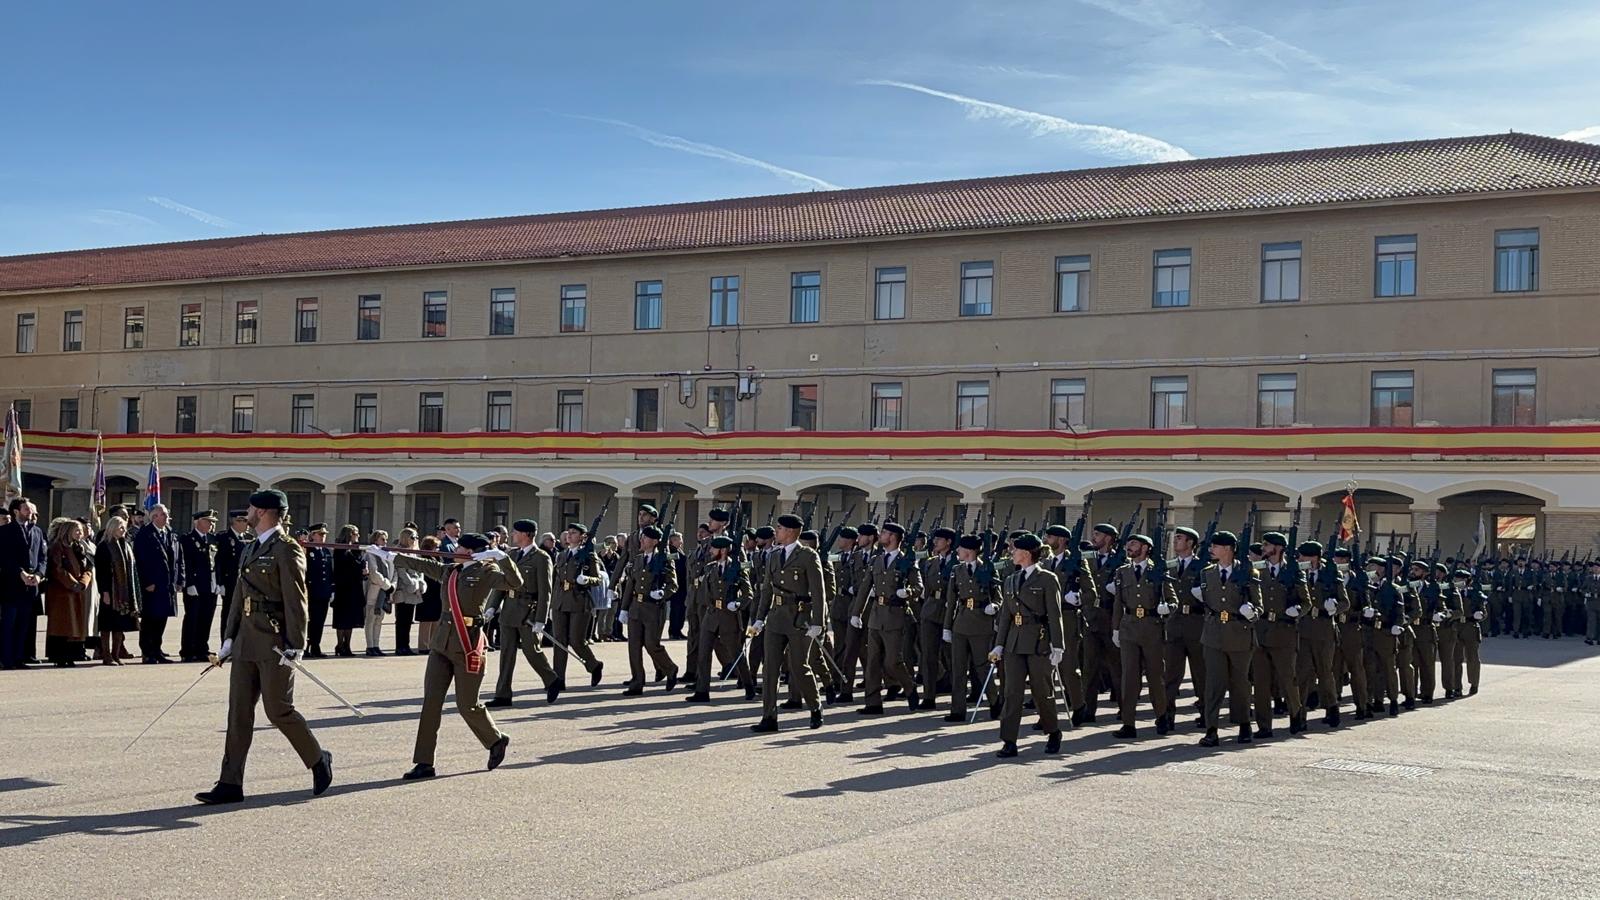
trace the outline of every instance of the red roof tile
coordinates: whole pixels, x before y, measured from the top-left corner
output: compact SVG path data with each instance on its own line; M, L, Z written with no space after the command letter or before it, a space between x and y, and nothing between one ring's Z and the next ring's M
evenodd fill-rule
M659 206L235 238L6 257L0 257L0 292L180 281L488 261L531 260L843 240L999 228L1302 207L1342 202L1600 187L1600 146L1520 133L1507 133L919 184L780 195Z

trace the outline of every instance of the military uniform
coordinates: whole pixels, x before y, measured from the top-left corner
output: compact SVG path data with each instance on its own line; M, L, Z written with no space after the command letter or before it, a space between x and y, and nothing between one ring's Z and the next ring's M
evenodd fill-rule
M320 658L325 655L320 644L334 592L333 551L312 542L306 546L306 580L309 600L308 641L307 658Z
M1082 600L1076 589L1080 583L1078 568L1082 561L1075 561L1071 552L1063 547L1063 552L1053 553L1039 564L1057 576L1062 588L1063 659L1057 669L1069 712L1075 723L1081 720L1085 706L1085 688L1083 664L1084 638L1084 621L1081 609ZM1047 529L1047 534L1062 536L1059 531L1053 532ZM1065 526L1051 526L1065 531ZM1065 536L1070 537L1070 530Z
M695 691L690 699L708 703L712 675L711 660L714 653L720 664L719 671L725 671L737 661L734 673L740 686L746 690L747 698L753 696L754 686L749 666L740 653L744 632L740 610L753 599L749 575L738 561L730 559L719 562L707 561L691 590L691 604L696 608L700 631L698 642L700 657L693 669L696 675Z
M1121 664L1120 714L1122 725L1121 736L1133 737L1139 693L1139 681L1142 670L1147 685L1159 732L1165 734L1169 728L1166 717L1169 710L1164 669L1165 646L1162 609L1169 611L1175 598L1171 595L1172 587L1165 579L1165 568L1157 569L1153 561L1147 558L1137 562L1129 561L1114 571L1109 584L1114 602L1112 614ZM1128 540L1142 540L1147 548L1153 546L1147 537L1133 536Z
M1304 577L1294 563L1283 561L1275 568L1270 564L1260 569L1261 613L1255 622L1257 641L1252 673L1254 687L1256 724L1259 730L1270 736L1273 722L1273 700L1276 695L1287 699L1291 732L1298 732L1304 711L1302 699L1295 683L1298 645L1298 614L1305 612L1307 604Z
M1512 619L1511 634L1517 638L1528 637L1532 635L1540 608L1544 586L1544 578L1536 565L1512 570L1513 585Z
M1411 643L1404 598L1393 583L1380 575L1375 581L1369 575L1368 602L1374 611L1371 621L1372 656L1369 667L1369 687L1376 708L1383 696L1388 698L1390 715L1397 714L1397 698L1411 680Z
M634 695L642 692L645 681L643 655L647 649L657 673L666 673L668 691L676 686L678 667L664 648L661 639L666 624L668 599L677 589L677 570L673 556L662 548L657 553L634 553L627 568L621 610L627 614L627 633L631 678L626 692Z
M1121 665L1118 651L1112 641L1112 595L1105 590L1118 563L1118 554L1084 554L1078 590L1083 620L1082 641L1082 675L1085 692L1085 719L1091 721L1095 718L1102 675L1109 683L1113 691L1120 695Z
M1438 580L1440 588L1440 601L1444 618L1437 628L1438 660L1441 680L1446 698L1461 695L1459 657L1460 645L1458 624L1464 616L1463 599L1445 566L1438 565L1435 573L1442 575Z
M1413 638L1413 663L1416 673L1419 693L1415 695L1425 704L1431 703L1434 697L1439 656L1439 627L1446 613L1441 585L1431 578L1411 582L1409 595L1416 596L1417 604L1411 619Z
M1548 577L1548 585L1544 599L1542 636L1546 639L1557 639L1563 636L1566 604L1568 574L1564 563L1556 563Z
M1584 577L1582 591L1586 617L1585 639L1588 644L1600 643L1600 573L1591 572Z
M922 706L929 709L933 706L939 682L945 672L942 635L947 611L946 594L950 572L955 562L953 543L944 555L930 555L919 562L924 589L917 605L917 622L918 676L922 689ZM955 536L951 535L947 538L953 542Z
M977 571L978 562L958 562L954 565L946 590L944 629L950 631L951 659L951 712L947 718L951 721L964 721L970 694L983 688L986 671L982 665L989 651L995 645L996 616L1003 601L1000 582L992 577L986 586ZM998 710L1004 698L998 684L989 683L988 698L992 709Z
M853 543L858 534L855 529L848 527L840 530L840 536L853 542L848 549L839 552L837 559L832 564L836 594L828 608L833 657L844 683L841 687L841 698L852 693L860 647L851 644L860 640L850 623L858 576L858 552Z
M598 683L603 667L587 645L594 611L590 588L600 575L597 556L581 546L561 549L554 560L553 593L550 630L555 639L571 648L590 674L592 683ZM557 677L564 682L569 653L558 644L554 650L554 667Z
M1488 597L1479 584L1469 584L1461 596L1463 614L1455 626L1459 643L1456 672L1453 677L1459 693L1463 684L1462 671L1464 667L1470 694L1476 694L1481 671L1480 646L1483 639L1484 624L1491 612L1491 605Z
M184 557L185 586L184 613L181 629L180 660L197 662L205 661L210 654L209 635L216 612L219 585L218 572L219 540L215 533L202 534L196 529L180 536L179 540ZM207 510L194 514L194 521L209 517L214 523L216 518L214 511Z
M1259 616L1262 606L1261 581L1247 561L1235 559L1225 568L1215 563L1206 566L1191 594L1206 606L1206 616L1202 633L1206 669L1205 702L1206 737L1201 740L1203 745L1216 746L1223 694L1228 693L1230 700L1230 721L1239 726L1241 740L1250 740L1250 666L1257 635L1244 613L1247 605L1253 615ZM1215 546L1218 538L1236 539L1225 531L1212 540Z
M1338 633L1335 670L1336 676L1348 679L1355 707L1356 718L1363 720L1370 716L1370 701L1366 647L1370 640L1370 608L1367 603L1364 578L1348 567L1337 574L1337 578L1348 599L1348 610L1337 614L1335 619Z
M1340 722L1339 701L1341 691L1335 664L1340 622L1348 617L1350 600L1344 585L1335 572L1319 568L1306 574L1304 611L1298 625L1299 635L1296 677L1297 688L1303 708L1309 709L1309 698L1312 692L1316 692L1318 703L1326 712L1325 723L1336 726Z
M1167 577L1170 583L1173 609L1164 621L1164 663L1165 687L1170 718L1176 705L1187 662L1200 726L1204 726L1204 703L1206 672L1202 639L1206 609L1205 605L1193 597L1192 590L1199 582L1205 564L1197 556L1175 559L1169 563Z
M1050 656L1063 642L1060 584L1054 573L1035 565L1013 573L1004 582L1005 601L1000 612L996 645L1001 651L1000 661L1004 671L1002 682L1004 701L1001 719L1002 755L1014 755L1024 704L1024 686L1032 697L1038 714L1040 729L1050 735L1049 752L1059 750L1060 730L1053 688L1053 666Z
M240 564L246 548L253 542L254 536L248 532L241 534L235 531L231 526L223 532L217 542L218 548L216 566L217 579L222 603L219 619L219 640L222 639L222 632L226 627Z
M867 631L867 652L864 712L882 711L882 682L886 678L904 690L913 706L918 691L903 656L904 631L913 625L911 606L922 593L921 571L901 547L892 553L886 552L871 562L866 588L857 599L854 612L865 624Z
M509 705L512 699L512 684L519 650L539 676L547 692L547 700L552 703L562 686L561 680L543 654L541 634L550 612L552 585L552 563L549 555L534 543L525 548L512 548L509 552L510 560L519 570L523 584L519 590L499 593L495 616L500 623L501 642L498 677L491 706ZM534 631L537 624L541 632Z
M825 613L821 599L825 591L820 560L816 551L797 542L790 546L775 548L765 559L764 590L755 619L761 622L767 673L763 680L763 722L756 727L760 730L775 730L779 673L786 661L790 680L798 680L803 701L813 712L813 725L820 725L820 702L815 678L808 661L810 637L806 634L814 625L820 632Z

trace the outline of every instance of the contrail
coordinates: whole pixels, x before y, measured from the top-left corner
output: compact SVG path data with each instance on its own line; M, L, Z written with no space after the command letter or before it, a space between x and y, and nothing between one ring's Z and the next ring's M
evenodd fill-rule
M718 146L658 132L625 121L578 114L563 114L572 118L605 124L625 130L644 142L663 148L724 161L760 169L801 187L824 190L841 190L840 186L811 175L755 158Z

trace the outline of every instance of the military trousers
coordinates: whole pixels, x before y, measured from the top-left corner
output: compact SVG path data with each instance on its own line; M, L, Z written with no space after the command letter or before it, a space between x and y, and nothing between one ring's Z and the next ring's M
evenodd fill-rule
M627 636L631 678L629 684L630 688L642 688L646 679L643 663L644 652L648 651L656 672L674 674L678 673L678 667L664 648L662 640L668 614L665 602L635 602L628 608Z
M1409 659L1402 663L1400 656L1400 636L1395 636L1386 627L1371 629L1372 649L1369 671L1369 689L1375 702L1386 698L1392 702L1397 700L1403 684L1400 674L1401 665L1409 669Z
M1340 689L1334 668L1334 660L1337 642L1330 625L1329 630L1321 634L1302 634L1297 651L1296 683L1303 709L1312 690L1317 691L1319 704L1324 709L1337 707Z
M837 691L846 689L839 675L837 667L825 644L825 638L820 638L811 642L811 648L808 655L809 664L820 691L826 686L833 686ZM788 685L788 699L798 702L802 700L799 687L791 678Z
M1419 692L1411 695L1429 700L1435 694L1439 646L1436 635L1425 638L1416 638L1412 644L1412 652L1417 684Z
M308 604L308 630L307 649L321 654L321 641L330 607L331 599L323 599L311 598Z
M706 612L700 609L698 603L690 603L685 611L685 632L686 650L685 665L687 670L686 677L698 683L702 674L698 668L703 655L701 645L702 621Z
M695 677L696 693L708 694L713 680L711 661L714 654L720 665L715 671L718 677L737 661L734 673L739 685L748 689L753 686L749 664L741 655L745 631L737 612L715 609L702 612L698 618L700 631L697 642L699 657L690 668Z
M1600 607L1590 605L1586 611L1586 639L1600 641Z
M849 624L849 615L833 618L831 622L834 642L834 658L845 682L846 690L852 690L857 676L865 639L864 629L858 629Z
M1512 633L1517 636L1526 637L1531 636L1538 626L1538 621L1541 611L1541 605L1536 598L1520 598L1514 604L1512 610Z
M925 618L919 618L918 629L919 649L918 658L918 675L925 698L933 698L937 692L937 686L946 669L943 638L943 624L941 620L932 620Z
M1251 699L1250 670L1253 650L1226 651L1206 645L1204 651L1206 677L1204 700L1204 718L1207 729L1220 728L1220 714L1225 693L1229 698L1230 723L1241 726L1249 724Z
M216 611L217 601L216 595L203 595L196 597L184 596L184 614L181 626L180 658L205 659L210 652L209 635Z
M1164 666L1166 692L1170 709L1176 708L1186 663L1188 668L1197 711L1203 715L1206 671L1201 637L1204 621L1200 606L1196 604L1193 612L1186 614L1180 612L1170 615L1167 625Z
M1460 669L1458 663L1460 648L1457 623L1447 622L1438 628L1438 655L1440 675L1443 688L1446 692L1455 692L1460 690Z
M1563 629L1565 613L1565 597L1558 594L1545 599L1543 610L1543 624L1542 635L1546 638L1560 638L1563 634Z
M1058 667L1061 688L1065 695L1064 700L1068 712L1079 710L1085 704L1083 666L1083 620L1077 609L1070 606L1063 606L1063 638L1064 642L1062 662Z
M599 664L587 644L593 615L592 610L581 610L576 612L553 611L550 626L552 637L570 647L584 665L586 670L592 672ZM554 669L558 678L565 679L569 653L559 645L554 647Z
M817 684L809 663L810 645L813 641L802 633L782 634L774 630L763 631L766 674L763 680L763 714L767 717L775 716L777 711L779 673L786 665L791 683L799 682L802 699L808 709L818 709L820 704Z
M1252 677L1254 688L1255 719L1258 726L1264 729L1271 729L1273 720L1273 700L1276 695L1286 699L1291 717L1298 716L1303 710L1303 704L1295 683L1297 648L1294 643L1287 646L1272 646L1258 645L1252 658ZM1273 627L1287 628L1291 626L1274 625Z
M1365 643L1366 639L1365 629L1354 621L1348 621L1339 626L1339 637L1336 650L1336 674L1347 680L1351 687L1353 701L1357 709L1366 710L1370 702L1368 686Z
M1474 629L1460 636L1459 659L1464 666L1467 683L1474 688L1478 685L1481 672L1480 647L1482 638L1481 633ZM1461 683L1459 674L1456 683Z
M502 623L498 667L498 676L494 693L494 699L510 701L513 693L512 686L519 650L547 688L558 676L545 657L540 646L541 638L533 632L533 623L525 621L521 624L513 627Z
M1152 709L1157 717L1164 716L1170 709L1164 670L1165 647L1160 620L1146 618L1147 625L1128 628L1125 624L1120 633L1121 690L1119 696L1121 721L1125 726L1134 727L1140 691L1140 678L1142 673L1149 692Z
M915 690L915 683L901 654L904 640L903 628L890 629L871 627L867 630L867 656L864 694L868 706L882 703L882 684L886 678L909 693ZM897 609L890 612L898 613Z
M1507 613L1507 603L1497 590L1491 594L1489 601L1489 610L1486 624L1490 636L1497 636L1505 630L1504 624Z
M951 677L952 714L966 715L969 704L969 695L978 690L986 690L985 698L980 698L991 708L1000 708L1003 703L1003 692L998 683L1000 666L995 666L996 677L990 679L987 655L994 644L993 634L967 635L954 633L950 645L952 662ZM990 682L985 686L986 678Z
M1098 696L1101 689L1102 677L1111 686L1111 690L1120 696L1121 666L1118 650L1112 642L1109 610L1095 608L1084 611L1082 679L1084 685L1086 712L1093 714L1098 704Z
M238 660L229 663L229 704L225 745L220 781L232 785L242 785L247 757L252 743L256 704L259 699L269 722L283 733L306 767L310 768L320 760L322 750L304 718L294 707L294 683L296 671L275 658L269 661L253 662Z
M492 718L480 699L479 692L484 675L482 671L476 673L468 672L463 654L430 651L425 670L422 707L415 744L413 760L415 764L433 765L444 700L454 682L457 710L486 750L502 737Z
M1024 704L1024 685L1034 702L1041 728L1047 734L1060 730L1053 686L1053 670L1047 655L1037 654L1005 653L1001 662L1005 673L1002 683L1004 699L1001 721L1001 735L1003 742L1014 743L1018 740Z

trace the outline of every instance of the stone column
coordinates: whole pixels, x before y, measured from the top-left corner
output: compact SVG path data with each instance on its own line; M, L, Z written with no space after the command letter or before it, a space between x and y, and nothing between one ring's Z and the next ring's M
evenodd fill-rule
M463 508L461 519L463 530L469 532L477 532L482 531L481 496L478 492L463 490L462 494Z
M195 491L195 513L212 508L211 503L212 489L209 484L197 484ZM228 518L228 511L223 509L217 510L218 520L217 529L227 528Z
M557 495L552 491L540 491L536 498L536 516L541 532L547 531L559 534L562 523L556 522L557 510Z
M390 518L392 522L394 534L398 534L398 530L411 518L408 505L409 501L409 491L404 487L395 487L390 489ZM419 534L419 539L427 535Z
M1437 542L1439 507L1430 506L1412 505L1412 528L1416 538L1416 542L1414 547L1408 545L1406 549L1410 553L1425 553L1432 549Z
M322 489L323 503L320 521L327 523L331 532L335 533L328 538L332 540L336 535L337 529L343 524L340 518L340 501L344 492L339 486L327 486ZM308 526L314 523L304 523Z
M634 494L617 492L613 497L610 510L602 524L603 533L613 534L624 531L632 531L637 521L637 503Z

